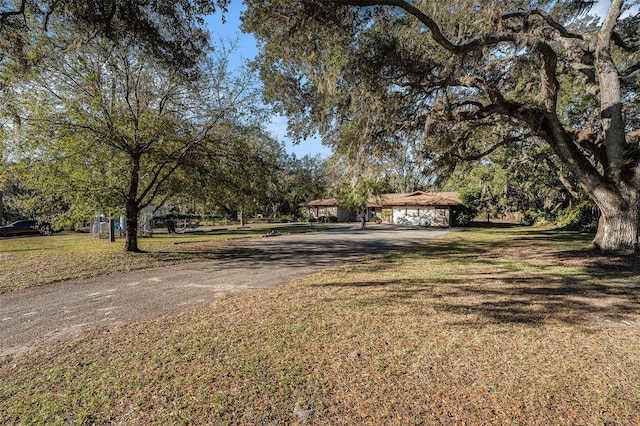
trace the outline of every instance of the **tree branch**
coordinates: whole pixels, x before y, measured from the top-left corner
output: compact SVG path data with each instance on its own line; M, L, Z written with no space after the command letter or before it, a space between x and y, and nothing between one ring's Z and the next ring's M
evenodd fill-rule
M510 101L505 101L501 104L496 104L492 103L482 107L475 111L471 112L460 112L457 117L458 120L463 121L473 121L482 120L494 115L501 115L514 118L528 123L528 120L524 119L520 110L524 105Z
M611 5L609 8L607 15L599 33L604 37L609 40L615 35L613 31L617 23L618 17L620 16L622 7L622 0L612 0Z
M496 87L488 83L484 78L477 76L472 76L468 77L462 77L456 81L461 85L467 87L474 87L482 90L487 93L491 102L495 104L499 104L503 103L505 99L500 90Z
M593 159L591 160L595 167L598 163L605 165L607 161L606 153L602 145L597 145L597 134L587 129L579 130L567 129L567 133L571 136L575 145L585 152L585 157Z
M529 46L539 52L542 57L543 65L542 70L542 87L545 92L544 97L547 111L554 111L556 106L559 84L556 77L557 55L551 46L538 38L533 38L514 33L500 33L496 35L488 35L483 38L477 38L463 44L454 44L445 37L437 23L430 17L412 4L404 0L329 0L335 3L350 6L391 6L400 8L416 18L431 31L433 39L444 48L455 55L470 52L484 46L494 45L503 42L510 42ZM564 30L556 28L558 24L549 17L549 24L559 31ZM544 17L544 12L532 12ZM575 37L565 30L567 36Z
M628 67L623 71L620 73L621 77L629 77L631 76L640 69L640 61L639 61L634 64Z
M562 166L555 161L555 157L544 157L543 160L547 163L548 167L555 170L559 181L568 193L576 200L580 200L583 196L570 179L566 175L563 170Z
M527 138L532 136L530 133L525 135L517 136L504 139L485 150L481 152L470 155L464 155L452 153L450 155L463 161L475 161L481 159L497 150L499 148L506 145L523 140Z
M59 0L54 0L49 7L46 12L44 16L43 25L43 29L44 31L48 31L48 26L51 15L54 13L55 9L58 4Z
M483 46L496 44L503 41L517 42L517 37L515 34L503 33L499 35L489 35L482 39L478 38L463 44L454 44L445 37L437 23L430 17L412 4L404 0L329 0L335 3L347 6L357 6L361 7L372 6L391 6L400 8L416 18L431 31L433 39L444 48L450 52L456 54L461 54L469 52Z
M575 39L584 40L584 38L581 34L573 33L569 31L562 25L556 21L547 13L541 10L536 9L536 10L517 12L508 13L502 16L502 19L505 20L514 18L519 17L525 18L529 17L533 15L537 15L543 18L548 25L556 30L562 37Z
M2 12L0 12L0 24L4 24L10 17L15 16L24 16L26 8L26 4L27 0L21 0L19 9L14 10L10 10Z
M613 31L611 36L613 41L615 45L630 53L634 53L638 50L638 46L631 46L626 43L622 38L619 33Z

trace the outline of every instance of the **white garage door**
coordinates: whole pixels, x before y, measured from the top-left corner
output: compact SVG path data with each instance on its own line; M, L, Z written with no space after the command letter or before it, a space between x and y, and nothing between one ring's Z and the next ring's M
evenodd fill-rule
M393 224L405 225L432 226L434 221L434 208L426 208L409 207L405 208L393 208Z

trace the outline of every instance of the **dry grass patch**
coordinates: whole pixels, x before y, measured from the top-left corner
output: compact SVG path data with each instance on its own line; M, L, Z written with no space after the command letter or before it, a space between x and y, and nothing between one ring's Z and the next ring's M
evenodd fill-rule
M220 300L209 308L150 322L98 330L83 338L41 352L3 360L0 367L0 423L119 424L369 424L374 425L543 424L636 425L640 408L640 334L639 299L640 268L635 257L605 257L567 249L585 246L589 238L568 233L555 241L541 237L539 232L517 229L469 230L410 253L379 256L358 264L334 269L273 289Z

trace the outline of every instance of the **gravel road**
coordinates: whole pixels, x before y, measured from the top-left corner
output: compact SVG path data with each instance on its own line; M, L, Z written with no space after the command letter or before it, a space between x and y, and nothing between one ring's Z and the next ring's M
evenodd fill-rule
M296 277L310 274L340 263L355 262L365 256L418 245L443 235L451 230L374 226L364 230L344 228L326 231L253 239L220 250L220 260L183 264L62 282L0 294L0 355L14 355L79 335L92 327L107 326L148 319L209 305L218 297L283 284Z

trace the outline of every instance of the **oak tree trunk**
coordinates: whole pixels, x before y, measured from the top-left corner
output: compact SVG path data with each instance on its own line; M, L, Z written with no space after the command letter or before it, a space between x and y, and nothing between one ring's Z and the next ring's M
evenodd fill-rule
M639 223L639 204L636 196L631 196L620 203L615 203L605 197L599 197L604 199L598 200L601 214L596 235L592 243L592 247L602 251L626 253L627 254L634 253L640 248L638 227Z
M638 187L637 170L629 169L625 164L625 154L629 147L625 139L625 122L622 111L622 95L619 74L611 54L612 34L622 9L622 0L613 0L601 29L594 39L595 70L599 85L600 113L606 158L604 169L604 186L608 184L609 190L597 190L593 185L588 192L600 209L601 215L597 233L592 245L603 251L633 253L638 250L638 228L639 220Z
M138 245L138 222L139 210L135 202L128 201L126 208L126 220L127 224L126 231L125 245L124 252L140 252Z

